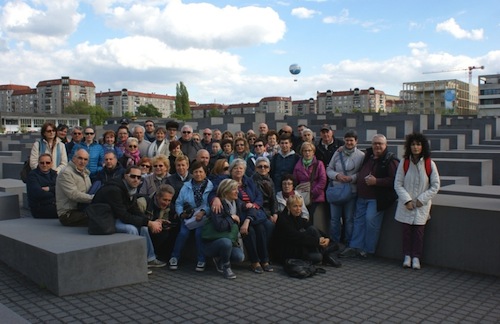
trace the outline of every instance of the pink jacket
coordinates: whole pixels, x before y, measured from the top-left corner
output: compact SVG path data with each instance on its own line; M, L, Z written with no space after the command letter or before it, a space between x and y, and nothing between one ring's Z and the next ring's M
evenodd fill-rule
M310 166L306 169L302 162L302 158L299 159L294 168L293 174L298 184L310 181L310 176L313 169L315 165L317 165L311 188L311 202L325 202L325 194L324 189L326 185L327 181L327 177L325 167L322 161L317 160L315 156Z

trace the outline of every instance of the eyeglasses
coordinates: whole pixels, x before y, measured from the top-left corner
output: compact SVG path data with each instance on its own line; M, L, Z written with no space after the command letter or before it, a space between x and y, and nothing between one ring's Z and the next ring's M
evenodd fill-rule
M134 145L130 145L127 147L132 148L136 148L139 146Z
M213 134L210 133L203 133L204 136L209 136Z
M158 165L154 165L152 166L156 168L160 168L164 167L164 165L160 165L156 164Z
M133 179L140 180L141 180L142 176L140 175L129 174L129 177Z
M55 132L55 130L51 129L47 129L49 130L45 130L45 132Z
M253 146L258 147L262 147L265 145L261 144L256 144Z
M181 133L186 134L190 134L193 132L189 131L184 131Z
M41 161L40 160L39 165L49 165L53 162L49 161Z
M143 164L139 165L144 168L151 168L151 165Z
M254 141L257 139L255 138L249 138L248 141Z
M289 131L285 131L283 130L280 132L285 133L292 133Z
M293 186L293 182L284 182L283 181L282 186Z
M87 161L88 161L88 158L80 157L82 156L77 156L76 158L80 160Z
M242 144L236 144L235 147L243 147L246 145Z
M229 166L223 168L224 171L228 171L229 170Z
M82 132L73 132L73 135L82 135Z
M90 135L94 135L96 133L92 132L86 132L85 134L86 136Z
M266 169L271 168L267 165L258 165L257 168L260 169Z

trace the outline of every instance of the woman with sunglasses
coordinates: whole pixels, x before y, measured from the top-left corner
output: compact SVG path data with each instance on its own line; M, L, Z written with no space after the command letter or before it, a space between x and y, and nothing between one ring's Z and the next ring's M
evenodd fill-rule
M213 183L215 188L217 188L219 183L223 180L228 178L229 176L229 164L227 160L225 159L220 159L215 161L215 163L213 167L209 176L210 181Z
M128 137L127 142L123 155L119 160L120 164L125 168L129 166L135 165L139 165L140 158L140 153L139 148L138 139L134 137Z
M161 184L168 184L168 180L170 165L168 158L165 155L161 154L152 158L151 163L153 167L153 173L150 174L144 177L144 181L139 190L139 194L151 195L157 191Z
M86 127L84 130L84 140L79 143L75 144L72 150L72 156L80 149L85 149L89 154L89 161L86 167L90 172L90 178L94 180L98 172L102 170L104 162L104 150L102 146L95 140L96 136L95 131L92 127Z
M274 223L276 223L278 215L278 207L276 201L276 194L274 190L274 184L269 174L270 168L270 160L266 157L260 157L256 159L256 171L252 177L254 181L262 192L263 200L263 208L267 215L270 220Z
M230 164L236 159L241 159L245 161L247 165L246 166L246 174L249 178L254 174L255 170L255 166L253 160L254 154L250 152L249 145L247 141L244 137L237 137L234 141L234 150L233 154L229 156L228 161Z
M57 172L58 172L66 166L68 162L67 154L65 146L61 141L56 135L56 128L54 123L47 122L42 125L41 130L41 138L34 143L31 150L29 161L30 166L32 170L37 168L38 164L39 158L42 154L47 153L51 155L53 159L52 163L51 168Z
M138 164L141 169L142 174L143 178L143 180L145 176L152 173L152 160L148 157L143 157L139 160L139 164Z

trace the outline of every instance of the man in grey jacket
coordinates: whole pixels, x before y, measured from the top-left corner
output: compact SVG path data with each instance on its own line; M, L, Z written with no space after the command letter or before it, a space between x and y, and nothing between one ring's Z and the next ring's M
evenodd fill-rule
M91 186L91 181L89 176L90 172L86 169L89 159L89 153L83 148L76 151L72 159L65 168L59 172L56 182L56 204L58 216L61 223L66 226L83 226L87 225L88 221L87 217L83 211L79 204L89 204L94 196L87 193Z

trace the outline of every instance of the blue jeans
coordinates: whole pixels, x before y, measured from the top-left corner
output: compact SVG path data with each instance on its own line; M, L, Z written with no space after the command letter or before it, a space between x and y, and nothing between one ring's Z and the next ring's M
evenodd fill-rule
M181 221L179 234L176 239L174 247L172 252L171 257L174 257L179 260L181 255L181 252L188 238L191 231L185 224L184 221ZM201 233L203 226L201 226L193 230L195 233L195 237L197 253L197 262L205 262L204 248L204 244L201 238Z
M342 230L341 225L341 218L343 221L345 240L346 245L349 245L350 241L351 241L354 223L354 219L356 204L356 198L354 195L350 200L343 205L330 204L330 238L334 241L338 243L340 242Z
M204 247L205 255L209 257L219 257L223 266L232 263L240 263L244 261L244 255L243 251L241 247L234 247L230 239L226 238L222 238L212 241L204 241Z
M356 210L354 220L354 225L353 232L349 247L360 249L368 253L375 253L382 223L384 211L377 211L377 203L375 199L366 199L357 197Z
M140 235L146 239L147 255L147 262L152 261L156 259L156 255L155 254L153 244L149 232L148 227L144 226L140 227L140 232L136 226L129 224L124 223L120 220L116 218L115 224L116 232L121 233L125 233L135 235Z

